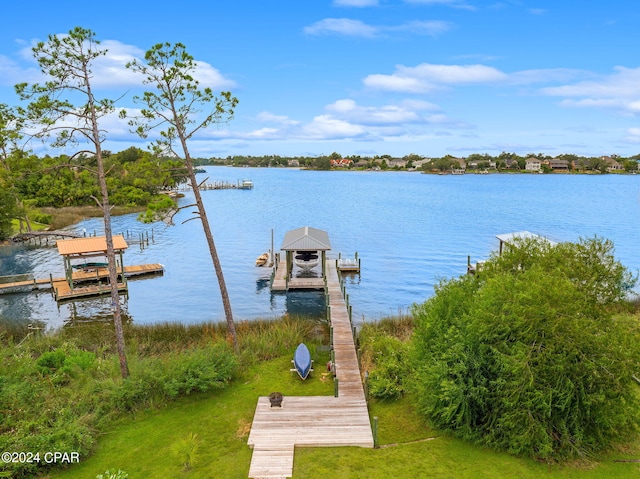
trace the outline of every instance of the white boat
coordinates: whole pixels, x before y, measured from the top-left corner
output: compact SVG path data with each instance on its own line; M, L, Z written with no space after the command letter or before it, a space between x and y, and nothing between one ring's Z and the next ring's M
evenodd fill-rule
M307 270L311 269L319 264L319 256L317 251L298 251L294 257L294 263L302 269Z

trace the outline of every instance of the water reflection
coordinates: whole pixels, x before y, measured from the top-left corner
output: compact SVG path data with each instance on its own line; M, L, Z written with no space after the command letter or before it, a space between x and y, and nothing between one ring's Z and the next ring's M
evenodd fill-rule
M307 316L316 319L320 319L326 317L326 301L323 291L306 291L290 291L284 294L286 298L285 302L287 314L295 316Z

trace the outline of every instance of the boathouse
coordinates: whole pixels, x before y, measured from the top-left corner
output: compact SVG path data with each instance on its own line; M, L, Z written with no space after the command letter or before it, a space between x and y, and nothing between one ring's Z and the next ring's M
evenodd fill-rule
M289 231L285 235L281 248L286 254L286 263L288 273L292 271L295 256L311 254L317 254L321 256L322 273L325 274L325 268L326 252L331 249L328 232L306 226L304 227Z
M323 289L326 272L326 252L332 250L327 231L305 226L286 232L280 249L285 252L285 259L278 262L272 282L272 291L285 291L292 288L311 289ZM308 273L320 264L322 274L318 277L313 277ZM294 274L294 266L299 269L298 274Z
M109 285L102 285L87 287L77 287L76 283L89 281L93 278L98 281L104 280L108 282L107 265L104 259L107 255L106 236L97 236L93 237L69 239L65 240L58 240L56 244L59 254L63 257L66 282L54 284L54 291L57 299L62 299L106 293L110 291ZM118 273L123 279L123 283L118 283L119 290L125 290L123 254L128 245L122 235L113 235L113 241L114 253L119 256ZM96 258L101 258L104 262L88 261ZM74 274L74 269L79 270Z

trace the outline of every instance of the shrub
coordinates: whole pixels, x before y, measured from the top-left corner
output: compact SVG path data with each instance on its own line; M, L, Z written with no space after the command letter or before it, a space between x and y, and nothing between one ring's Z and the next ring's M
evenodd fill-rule
M612 312L633 283L631 276L613 257L611 243L595 239L574 244L568 243L555 246L526 240L485 264L481 274L442 282L431 300L415 308L416 324L415 336L416 358L419 373L418 390L419 406L435 425L461 436L516 454L551 461L583 456L631 439L640 428L640 398L634 378L640 358L640 326L635 318L623 315L613 316Z
M381 399L398 399L405 393L406 383L411 376L411 371L409 357L409 344L396 337L388 335L381 326L364 325L359 335L359 342L362 354L362 362L370 369L368 379L368 391L370 396Z
M198 457L198 452L200 444L200 441L197 434L191 432L175 443L172 447L172 451L179 460L185 470L190 470L197 461Z

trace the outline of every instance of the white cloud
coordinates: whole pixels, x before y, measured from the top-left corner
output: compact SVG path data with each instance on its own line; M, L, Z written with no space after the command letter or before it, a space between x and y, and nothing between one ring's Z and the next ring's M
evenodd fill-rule
M634 128L629 128L627 131L627 135L624 137L625 141L632 143L640 143L640 128Z
M354 123L362 125L393 125L411 123L425 123L429 120L420 114L425 110L434 110L438 108L434 105L426 102L409 102L399 105L387 105L380 107L368 107L358 106L355 101L348 99L343 99L327 106L326 110L330 112L333 116Z
M424 34L434 36L439 35L448 31L452 28L452 24L450 22L442 21L437 21L412 21L396 26L383 27L384 30L393 31L404 31L416 34Z
M125 67L127 63L144 57L144 51L138 47L113 40L105 40L100 43L99 48L107 51L106 55L98 57L94 60L91 66L92 76L92 86L96 88L111 89L138 87L143 87L140 75ZM14 84L20 82L32 83L45 81L37 66L33 56L32 47L36 43L35 39L30 46L22 48L18 53L19 63L5 56L0 56L0 77L8 84ZM203 87L210 87L216 89L230 88L236 85L233 81L225 77L218 70L208 63L196 60L196 70L193 75Z
M303 138L309 140L324 140L347 139L361 139L371 136L364 127L331 117L330 115L318 115L311 122L303 127L300 133Z
M280 124L285 125L295 125L299 123L299 122L290 119L286 116L280 115L276 115L269 112L263 111L258 114L255 119L260 122L268 123L268 122Z
M614 109L633 114L640 113L640 68L628 68L619 66L614 68L614 73L607 76L603 76L596 80L591 80L540 89L542 94L566 98L560 103L565 106L580 107L593 107Z
M334 6L357 7L361 7L378 6L378 0L334 0L333 3Z
M427 93L440 89L457 85L470 85L474 84L519 86L540 83L550 83L565 82L580 78L586 78L594 75L590 72L563 68L549 69L524 70L511 73L507 73L493 67L480 64L462 65L449 65L423 63L413 67L397 65L394 72L390 74L370 74L363 79L364 85L370 88L379 90L410 93Z
M354 20L345 18L326 18L311 25L304 28L304 32L311 35L320 35L333 34L335 33L347 36L353 36L369 38L375 37L378 32L378 29L358 20Z
M344 18L327 18L313 24L304 28L305 33L311 35L323 35L338 34L346 36L350 36L368 38L375 38L390 33L404 32L412 34L437 36L450 30L454 26L450 22L433 20L434 21L412 21L397 25L385 25L375 26L367 24L359 20L355 20Z
M474 6L462 0L404 0L407 4L426 5L443 5L448 6L454 8L470 10L477 10Z
M422 100L406 100L396 104L377 106L361 106L351 99L341 99L325 106L325 113L317 115L307 122L295 121L286 116L265 112L258 114L255 119L266 125L254 130L239 132L224 130L210 131L206 133L207 138L245 140L279 140L324 141L339 140L370 141L374 139L389 141L400 138L414 137L425 133L425 128L432 125L440 127L445 125L452 128L469 128L461 123L454 122L440 112L438 106Z
M392 75L373 74L366 77L363 81L366 87L383 90L413 93L421 93L428 92L447 85L462 84L494 83L504 81L508 78L506 74L494 68L483 65L440 65L423 63L415 67L397 66L395 71Z
M215 90L221 90L236 87L236 83L232 80L223 76L220 71L208 63L200 61L196 61L196 70L193 75L199 82L202 87L209 87Z

